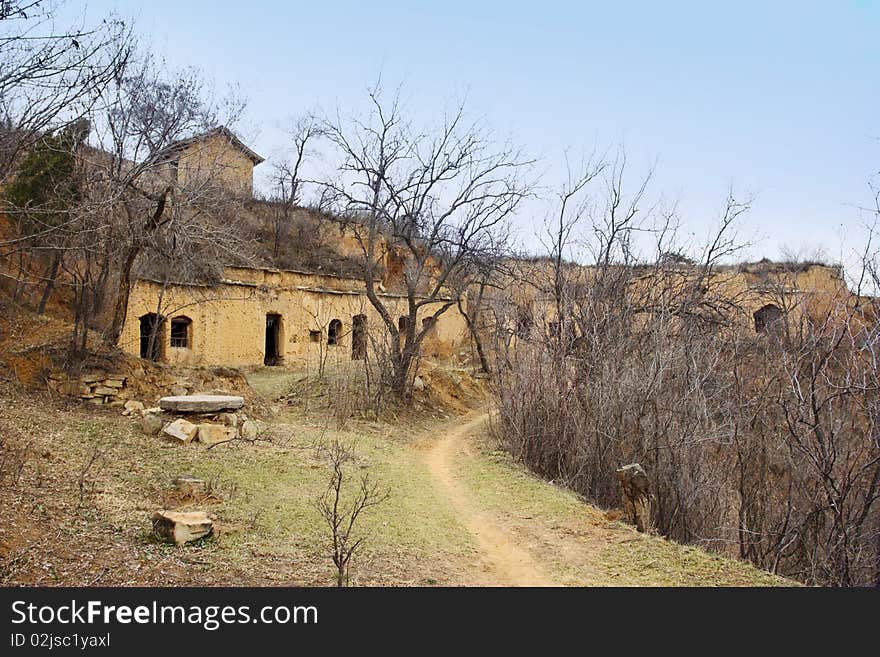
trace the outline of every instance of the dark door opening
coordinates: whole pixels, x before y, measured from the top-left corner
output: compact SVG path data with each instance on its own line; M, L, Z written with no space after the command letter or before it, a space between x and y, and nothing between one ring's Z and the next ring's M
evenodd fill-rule
M367 343L367 317L364 315L355 315L352 321L352 349L351 356L352 360L361 360L366 357Z
M334 319L329 323L328 330L328 338L327 342L328 346L334 346L339 345L342 331L342 323L339 319Z
M140 318L140 357L156 362L160 360L162 343L161 336L161 321L158 315L154 313L148 313Z
M274 366L279 364L280 360L280 340L281 316L277 314L266 314L265 350L264 364L268 366Z
M775 335L781 333L784 316L783 312L777 305L769 304L764 306L753 314L756 333Z

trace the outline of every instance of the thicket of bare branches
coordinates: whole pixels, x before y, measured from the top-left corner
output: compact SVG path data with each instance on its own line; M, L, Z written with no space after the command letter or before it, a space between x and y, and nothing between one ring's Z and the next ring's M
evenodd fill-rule
M422 343L437 318L454 306L475 275L474 260L494 246L495 237L532 187L524 177L530 163L513 146L493 143L483 125L468 122L463 105L453 109L439 126L422 132L407 120L397 96L387 102L377 88L370 92L371 110L366 118L327 117L320 122L321 135L333 145L341 163L332 180L320 182L325 205L345 220L360 248L360 265L368 299L381 318L388 337L387 362L382 364L387 386L399 399L409 396ZM401 266L400 278L392 283L397 289L386 291L402 294L408 304L404 323L393 313L382 284L387 267Z
M94 27L82 23L59 29L54 20L58 3L47 0L10 0L0 3L0 182L5 181L18 157L48 130L59 130L86 116L95 106L103 89L122 73L132 52L133 43L131 31L123 22L110 15Z
M73 313L72 354L86 350L89 331L96 331L114 345L124 325L134 274L144 275L162 282L216 279L224 265L247 262L251 250L241 224L243 198L225 183L225 162L208 154L179 179L170 149L181 140L236 121L244 105L236 97L215 98L198 70L170 70L154 57L138 50L128 33L95 31L52 36L40 55L23 36L2 43L20 56L9 65L21 69L12 88L19 94L4 106L15 126L4 128L4 134L22 136L16 125L30 120L35 137L19 149L26 153L25 164L39 154L33 170L63 172L63 177L34 176L21 185L22 166L17 167L14 185L21 189L13 200L6 196L3 211L18 229L18 234L0 244L7 277L17 259L14 293L44 283L38 310L43 311L57 281L63 285ZM26 115L34 108L22 100L28 85L19 78L41 72L28 69L28 61L42 57L48 82L37 102L57 104L54 114L38 121ZM55 51L65 48L78 52L87 42L78 38L99 39L76 65L88 69L94 77L69 79L76 71L55 71L53 62L69 62ZM60 94L51 85L86 85L74 99ZM30 29L39 29L39 18L14 16ZM115 63L111 75L101 68L105 59ZM66 124L70 116L79 117L75 123Z
M583 226L597 266L587 270L565 265L557 253L529 272L533 311L497 298L488 307L500 317L497 344L498 437L513 454L542 476L573 488L601 506L619 506L620 494L615 469L627 463L640 462L648 471L655 500L654 525L666 536L751 560L763 568L816 585L871 585L878 576L880 453L877 423L880 393L875 360L880 343L873 306L841 289L822 304L799 292L793 272L767 273L759 292L787 311L783 319L761 335L754 332L751 315L743 311L750 291L732 286L719 260L737 248L729 226L747 206L729 198L719 231L697 259L686 259L674 247L674 220L657 209L643 214L645 185L626 195L619 159L597 175L594 167L568 187L587 195L593 183L604 185L604 193L574 201L575 214L556 222L556 249L563 249L572 229ZM656 255L648 265L639 265L632 244L646 230L656 239Z

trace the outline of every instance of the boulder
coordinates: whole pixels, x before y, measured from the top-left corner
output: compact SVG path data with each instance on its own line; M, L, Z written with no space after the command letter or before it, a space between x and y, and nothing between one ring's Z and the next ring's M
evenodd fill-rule
M141 430L148 435L155 436L163 427L165 423L162 417L155 413L146 413L141 420Z
M240 432L241 437L245 439L252 440L258 437L260 431L257 422L250 420L245 420L242 424Z
M244 404L244 397L237 396L215 395L177 395L164 397L159 400L159 405L163 410L187 413L214 413L222 411L240 409Z
M129 414L136 413L141 413L145 410L144 405L142 402L134 400L129 400L124 403L124 408Z
M197 439L200 443L211 445L232 440L235 436L235 429L223 425L207 423L197 425L198 429Z
M186 387L178 385L175 385L170 388L171 396L183 396L187 395L188 391Z
M118 389L101 386L93 388L92 393L97 396L102 396L115 395L118 393Z
M85 383L96 383L101 381L105 379L105 375L101 374L87 374L80 377L81 381Z
M107 379L100 382L103 386L111 388L124 388L124 379Z
M153 531L158 538L165 541L174 543L179 546L189 542L194 541L211 534L213 530L213 522L204 511L178 512L162 510L154 513L152 517Z
M188 443L195 437L198 431L198 426L183 419L178 419L164 427L162 431L163 435L176 440L182 443Z

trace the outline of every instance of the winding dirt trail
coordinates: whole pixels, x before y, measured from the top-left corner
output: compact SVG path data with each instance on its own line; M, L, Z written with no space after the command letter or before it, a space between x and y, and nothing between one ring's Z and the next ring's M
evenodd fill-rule
M461 518L462 522L475 538L486 566L486 584L498 586L556 586L561 585L546 574L525 548L519 545L515 536L507 530L489 510L481 509L455 475L455 457L460 454L469 454L466 438L484 425L489 418L486 412L465 419L465 423L453 428L434 440L426 455L427 464L438 485Z

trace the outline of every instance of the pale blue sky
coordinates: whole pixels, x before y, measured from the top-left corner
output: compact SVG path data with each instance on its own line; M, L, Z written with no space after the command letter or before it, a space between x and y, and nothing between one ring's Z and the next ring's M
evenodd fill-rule
M823 245L832 259L840 258L842 238L846 248L858 247L864 218L854 206L869 202L868 181L880 168L880 0L768 2L458 2L373 1L367 2L231 2L90 0L88 12L96 15L111 9L136 18L138 29L171 64L202 67L219 87L237 82L249 100L246 131L256 151L270 157L283 145L279 127L288 118L317 106L362 107L364 88L382 72L384 81L404 83L411 110L428 119L447 99L467 93L470 112L484 116L501 137L510 135L532 152L558 164L566 147L574 152L624 141L631 160L642 168L657 161L656 191L678 200L685 226L702 236L719 212L728 187L757 196L754 209L742 224L743 233L764 238L749 255L778 257L780 245L810 249ZM530 217L518 220L526 235Z

